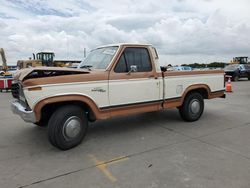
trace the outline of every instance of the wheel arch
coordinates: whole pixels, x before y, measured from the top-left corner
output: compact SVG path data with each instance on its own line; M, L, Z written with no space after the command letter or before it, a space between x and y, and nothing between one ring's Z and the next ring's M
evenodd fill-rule
M86 96L74 94L70 95L54 96L42 100L37 103L34 108L34 112L36 117L36 120L39 122L42 118L44 114L49 114L49 116L59 107L63 105L72 104L74 104L81 107L82 108L88 113L88 116L89 120L93 121L97 119L101 119L101 114L97 105L92 99Z
M182 96L181 105L182 105L184 101L187 96L188 95L193 92L197 92L201 94L204 99L208 99L211 94L211 90L209 86L205 84L194 84L196 85L192 85L187 88L186 89L184 92Z

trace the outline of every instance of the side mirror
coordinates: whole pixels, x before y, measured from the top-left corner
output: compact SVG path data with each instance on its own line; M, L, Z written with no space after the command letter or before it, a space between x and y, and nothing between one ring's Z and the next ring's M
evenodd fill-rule
M133 72L137 72L137 66L135 65L131 65L130 68L129 72L127 74L129 75Z
M160 67L162 72L166 72L167 71L167 67L165 65L164 67L162 66Z

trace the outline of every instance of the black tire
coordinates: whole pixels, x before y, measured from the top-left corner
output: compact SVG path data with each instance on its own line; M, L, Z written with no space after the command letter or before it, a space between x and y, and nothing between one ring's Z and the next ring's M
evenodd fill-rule
M191 122L196 121L200 118L204 110L204 102L203 98L201 94L197 92L192 92L186 96L182 105L179 109L179 111L180 115L183 120ZM193 106L193 111L192 109Z
M233 81L237 82L238 80L239 82L239 77L240 76L236 75L233 77Z
M40 127L47 127L48 125L48 119L50 118L45 119L47 118L44 118L42 119L38 122L32 124L38 125L36 126Z
M47 125L40 122L35 122L37 123L32 123L35 125L39 127L46 127Z
M62 150L67 150L79 145L85 136L87 131L88 126L88 122L86 114L84 110L80 107L73 105L64 105L66 106L59 107L52 115L48 123L48 137L51 144L58 148ZM67 131L70 130L71 132Z

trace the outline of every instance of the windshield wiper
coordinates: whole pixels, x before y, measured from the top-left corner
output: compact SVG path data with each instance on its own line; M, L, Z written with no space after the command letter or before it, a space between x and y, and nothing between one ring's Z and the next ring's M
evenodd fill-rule
M80 66L80 68L84 68L89 70L90 71L91 71L91 67L94 67L91 65L84 65Z

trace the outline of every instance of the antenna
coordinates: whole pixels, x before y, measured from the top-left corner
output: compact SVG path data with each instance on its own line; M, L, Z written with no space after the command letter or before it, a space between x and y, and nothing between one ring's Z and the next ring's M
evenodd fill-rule
M84 58L86 58L86 48L84 48Z
M67 61L69 58L68 59L69 52L69 47L68 36L66 36L66 40L67 52Z

